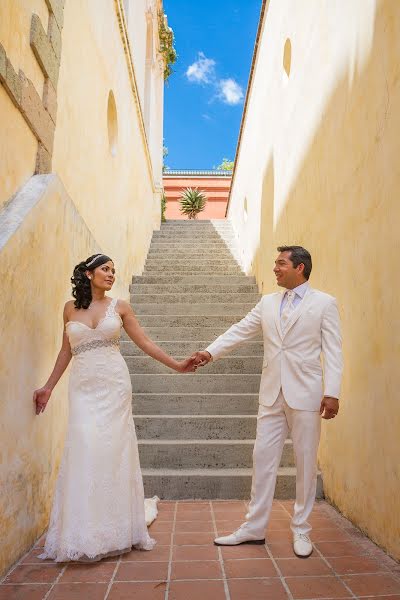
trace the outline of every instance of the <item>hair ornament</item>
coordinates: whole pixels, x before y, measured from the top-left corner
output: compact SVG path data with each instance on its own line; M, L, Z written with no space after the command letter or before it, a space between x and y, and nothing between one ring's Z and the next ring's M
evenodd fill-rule
M86 267L88 267L98 260L101 256L105 256L103 257L107 258L105 255L101 254L97 254L90 262L86 263Z

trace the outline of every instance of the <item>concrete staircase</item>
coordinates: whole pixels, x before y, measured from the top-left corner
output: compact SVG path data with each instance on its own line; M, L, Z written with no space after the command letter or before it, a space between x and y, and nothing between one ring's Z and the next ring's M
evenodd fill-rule
M229 356L201 369L195 374L178 374L143 354L126 336L122 342L122 349L132 378L134 415L146 496L156 495L169 499L196 498L248 498L250 494L253 450L263 349L261 339L247 342ZM169 221L154 233L143 275L132 279L131 302L141 324L153 340L174 357L183 358L205 347L232 324L241 319L260 299L254 277L244 275L235 259L234 236L228 220L215 221ZM295 498L295 474L291 441L287 439L279 472L276 493L277 498Z

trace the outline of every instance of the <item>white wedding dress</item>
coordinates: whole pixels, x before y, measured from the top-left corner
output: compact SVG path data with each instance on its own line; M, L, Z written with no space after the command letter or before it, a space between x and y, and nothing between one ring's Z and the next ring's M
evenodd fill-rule
M96 560L130 550L132 546L146 550L152 549L156 542L149 537L146 525L143 485L138 453L137 442L131 407L132 393L130 377L127 366L119 350L119 343L122 321L115 309L117 300L113 299L109 304L105 315L94 329L78 321L69 321L66 328L73 355L69 384L69 421L63 456L57 481L49 528L42 558L50 558L56 561Z

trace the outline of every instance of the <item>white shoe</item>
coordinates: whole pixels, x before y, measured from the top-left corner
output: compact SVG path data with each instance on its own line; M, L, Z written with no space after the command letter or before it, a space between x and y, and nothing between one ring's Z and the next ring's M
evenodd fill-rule
M239 527L239 529L227 536L218 537L214 540L214 544L217 545L232 546L246 543L251 544L258 544L260 545L265 544L265 538L261 539L253 535L246 531L244 527Z
M313 548L310 538L305 534L295 533L293 537L293 548L294 552L297 556L305 558L311 555Z

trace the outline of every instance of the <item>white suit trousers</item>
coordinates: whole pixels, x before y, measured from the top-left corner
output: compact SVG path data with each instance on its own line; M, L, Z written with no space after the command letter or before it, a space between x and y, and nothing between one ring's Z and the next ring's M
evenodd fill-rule
M285 441L290 430L292 440L297 470L296 481L296 499L291 526L292 532L307 534L311 531L311 527L307 521L314 505L317 480L317 454L320 436L321 424L321 418L318 411L297 410L288 407L281 390L277 399L273 405L268 407L260 404L257 420L257 429L256 440L253 453L253 471L251 497L245 527L260 538L264 538L272 506L278 470Z

